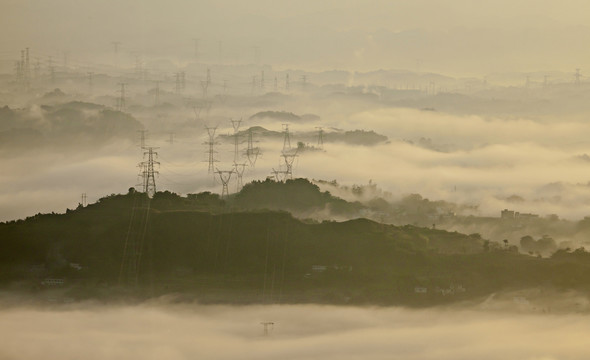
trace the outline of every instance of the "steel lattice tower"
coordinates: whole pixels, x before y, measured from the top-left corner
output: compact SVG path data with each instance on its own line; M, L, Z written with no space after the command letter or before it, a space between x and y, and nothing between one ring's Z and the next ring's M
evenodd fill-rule
M283 128L284 137L284 141L283 146L282 153L285 153L291 151L291 146L289 128L289 124L282 124Z
M234 172L234 170L224 171L218 170L217 168L216 172L219 176L220 180L222 183L222 191L221 198L227 198L229 195L229 191L228 184L231 178L231 176Z
M121 111L121 112L125 111L126 106L125 93L125 87L126 83L119 83L120 87L119 94L120 92L120 95L117 102L117 110Z
M323 128L321 127L316 127L317 130L318 128L318 139L317 144L319 149L323 149L324 140L323 139L323 133L324 135Z
M237 163L239 159L239 128L241 124L242 120L243 119L237 120L230 119L234 132L233 137L234 135L234 163Z
M214 145L216 144L215 139L215 134L217 127L206 127L208 134L209 140L204 144L208 145L208 173L210 174L214 173L215 168L214 167L214 163L218 161L214 157L214 153L216 152L214 149Z
M298 155L296 154L282 154L281 157L282 157L284 161L285 167L284 177L285 181L288 179L292 179L293 176L292 171L293 164L295 159Z
M234 163L234 172L235 172L237 176L236 187L236 192L238 192L242 189L243 185L243 174L247 165L248 164L244 163L238 164L239 163Z
M251 127L248 131L248 147L246 151L246 155L248 159L250 166L250 167L254 168L257 158L260 154L260 149L257 147L253 147L253 133Z
M148 156L148 160L139 164L142 170L143 186L143 192L146 193L149 198L151 198L155 195L156 191L155 174L158 174L158 172L154 170L154 164L160 165L160 163L154 160L154 157L157 156L157 152L153 151L158 148L152 147L145 147L144 150L146 150L143 154Z

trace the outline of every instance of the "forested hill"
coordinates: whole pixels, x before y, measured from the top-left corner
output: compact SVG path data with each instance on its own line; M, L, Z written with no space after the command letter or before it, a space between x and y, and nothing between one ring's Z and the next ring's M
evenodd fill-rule
M508 288L555 287L586 291L590 257L585 251L559 252L549 259L519 254L516 250L485 241L479 237L411 226L397 227L360 219L343 222L301 222L285 212L262 210L232 210L216 196L206 193L182 197L169 193L160 193L149 203L143 194L132 191L124 195L112 195L93 204L60 214L37 215L24 220L0 224L0 274L3 287L16 283L43 290L43 278L62 278L74 297L97 296L97 288L104 297L116 286L150 289L152 296L169 292L185 293L214 302L262 302L280 292L283 302L373 303L378 304L427 304L479 297ZM130 254L137 254L133 261L138 266L132 270ZM442 296L443 291L452 291L454 296ZM430 289L422 294L418 289Z

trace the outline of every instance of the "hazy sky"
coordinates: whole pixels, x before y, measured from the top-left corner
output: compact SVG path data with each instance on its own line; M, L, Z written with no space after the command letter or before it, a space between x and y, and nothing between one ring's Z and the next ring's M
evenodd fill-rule
M200 0L142 1L4 0L0 17L3 30L0 34L1 55L4 62L13 53L16 58L20 49L28 46L42 55L68 52L71 59L87 59L89 54L104 54L112 51L111 42L120 40L123 51L149 56L180 57L190 58L194 53L193 38L200 38L200 59L210 62L240 63L256 61L255 47L259 47L260 61L280 67L298 67L312 69L348 69L401 68L467 74L482 74L496 71L571 70L590 62L590 51L586 45L590 39L590 28L586 21L590 3L580 0L549 1L519 0L474 1L470 0L400 0L396 1L376 0L272 1Z

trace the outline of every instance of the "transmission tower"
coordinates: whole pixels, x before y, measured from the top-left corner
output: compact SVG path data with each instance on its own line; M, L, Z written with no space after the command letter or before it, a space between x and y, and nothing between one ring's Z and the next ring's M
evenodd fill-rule
M241 117L240 120L236 120L230 119L234 132L233 136L234 138L234 164L235 162L236 164L239 159L239 128L242 121Z
M256 46L252 47L254 51L254 62L257 66L260 62L260 48L259 46Z
M208 88L209 86L209 82L205 80L201 80L201 82L200 82L203 92L203 98L207 98Z
M50 56L48 60L48 67L50 71L50 79L51 83L55 83L55 67L53 62L53 58Z
M289 91L290 83L289 75L287 72L285 79L285 90L288 91Z
M243 174L247 165L246 163L235 163L234 161L234 172L235 172L237 176L236 187L236 192L238 192L242 189L243 185Z
M18 85L23 87L25 90L29 89L31 77L29 55L29 48L20 51L20 60L15 62L16 81Z
M286 153L290 151L291 151L291 146L289 128L289 124L282 124L283 128L284 140L283 146L282 153Z
M257 77L255 74L252 78L252 88L251 90L253 94L256 91Z
M141 79L144 73L143 68L143 63L140 55L135 55L135 68L134 66L135 75L137 79Z
M119 93L119 97L117 103L117 110L121 111L121 112L125 111L126 106L125 99L125 87L126 83L119 83L120 87Z
M269 327L271 332L272 331L274 327L274 322L261 322L261 325L263 325L263 332L264 336L268 336L269 334Z
M19 86L24 84L24 50L21 50L21 59L15 63L16 81Z
M206 127L206 128L208 135L208 141L204 143L209 146L208 147L208 173L211 174L214 172L214 163L219 161L214 158L214 154L217 152L214 149L214 145L216 144L215 139L215 134L217 127Z
M41 66L39 58L36 58L36 62L34 68L34 75L35 79L38 79L40 77L41 67Z
M265 81L264 70L262 70L261 73L260 88L263 89L265 88Z
M195 114L195 119L196 121L200 120L200 114L202 110L203 106L204 105L200 103L196 103L192 105L193 110Z
M199 54L199 39L197 38L193 38L194 46L194 56L195 60L198 60Z
M158 174L158 172L154 170L154 164L159 165L160 163L154 160L158 153L153 150L158 149L155 147L145 147L144 158L146 154L148 157L147 161L140 162L141 174L142 178L143 192L146 193L149 198L151 198L155 195L156 191L155 174Z
M231 170L227 170L223 171L218 169L215 171L219 176L220 180L222 183L222 190L221 199L226 198L230 195L229 194L228 184L234 171L233 169Z
M30 61L29 50L28 46L25 50L25 78L27 82L27 84L30 80L31 75L30 68Z
M323 128L321 127L316 127L317 130L318 128L318 140L317 142L318 148L323 150L323 146L324 142L323 137Z
M286 171L282 170L277 170L273 168L272 171L271 171L274 176L276 181L279 182L284 182L286 179Z
M160 81L156 81L155 95L155 99L154 100L155 106L159 106L160 102Z
M302 87L304 89L306 88L307 82L307 76L305 75L301 75Z
M274 81L274 92L278 92L278 81L277 76L275 76Z
M148 130L143 129L138 131L140 134L140 142L139 146L141 150L144 150L145 148L147 136Z
M295 154L286 154L284 153L280 156L283 158L285 167L284 174L284 178L285 180L294 178L293 177L292 170L295 158L299 155Z
M111 42L112 46L113 44L113 49L115 54L118 54L120 45L121 45L121 42L117 41Z
M81 196L81 200L80 204L82 207L86 207L87 205L87 195L86 193L82 193Z
M180 94L181 90L181 74L182 73L179 72L175 73L175 92L176 94Z
M92 94L93 90L93 77L94 73L92 72L87 72L88 84L89 94Z
M260 148L258 147L255 148L253 145L253 133L251 128L249 129L248 130L248 147L246 151L246 155L248 159L250 166L250 167L254 168L257 158L260 154Z
M578 68L577 67L575 74L575 81L576 85L580 85L580 81L582 76L581 74L581 70Z

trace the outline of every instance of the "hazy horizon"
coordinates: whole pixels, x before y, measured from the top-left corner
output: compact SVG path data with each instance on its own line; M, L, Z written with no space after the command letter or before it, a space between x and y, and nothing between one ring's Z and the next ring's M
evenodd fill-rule
M590 61L590 51L583 46L590 38L590 28L584 15L589 6L585 1L569 0L556 3L527 0L482 2L455 0L442 2L430 0L393 2L383 0L313 1L292 2L259 0L251 1L193 1L175 0L164 3L125 1L79 2L61 0L48 2L39 0L19 1L4 1L2 19L4 30L0 36L2 68L10 70L21 48L29 47L34 55L46 62L50 55L57 64L63 62L64 52L70 63L85 66L112 60L114 42L120 42L119 57L133 61L134 57L177 59L179 65L195 58L194 38L199 39L197 59L209 63L242 64L255 63L270 64L279 69L366 71L380 69L403 69L480 77L499 72L574 71Z

